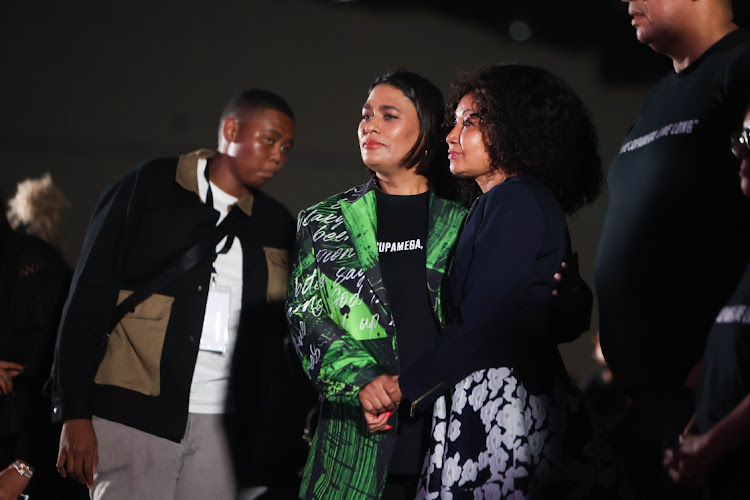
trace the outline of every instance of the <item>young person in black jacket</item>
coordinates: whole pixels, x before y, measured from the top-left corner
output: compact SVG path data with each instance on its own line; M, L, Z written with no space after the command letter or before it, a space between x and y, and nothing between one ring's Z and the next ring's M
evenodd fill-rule
M288 408L268 402L281 391L273 383L283 360L282 344L286 331L282 305L288 276L288 256L295 232L295 220L285 207L259 189L283 167L294 141L294 118L291 108L278 94L254 88L236 95L226 106L220 118L218 151L200 150L182 156L149 161L127 173L104 191L90 223L63 315L57 343L53 398L55 418L63 421L57 464L60 472L90 486L93 498L122 499L234 499L238 489L270 487L289 467L285 456L274 452L287 434L298 439L302 429L284 428L281 440L269 445L269 427L286 418ZM151 293L112 327L116 305L157 275L196 243L209 241L224 220L232 225L210 256ZM247 400L241 418L234 416L239 402ZM239 436L237 419L246 430Z

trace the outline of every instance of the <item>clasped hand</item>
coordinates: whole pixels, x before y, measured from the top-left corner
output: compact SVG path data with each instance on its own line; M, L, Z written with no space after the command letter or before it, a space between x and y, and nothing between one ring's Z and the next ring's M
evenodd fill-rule
M388 420L392 414L399 406L402 396L397 375L380 375L374 379L360 390L358 395L368 427L368 430L372 433L387 431L391 429L392 425L388 424Z
M715 459L710 440L709 434L695 434L695 416L693 416L686 427L680 435L676 445L665 450L663 464L672 480L676 482L683 482L695 486L703 484L706 472L710 469Z

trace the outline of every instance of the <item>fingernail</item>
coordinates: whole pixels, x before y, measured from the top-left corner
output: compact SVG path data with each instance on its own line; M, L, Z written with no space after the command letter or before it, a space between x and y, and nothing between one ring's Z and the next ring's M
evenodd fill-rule
M392 429L393 427L393 425L387 425L384 429L384 431L388 431Z

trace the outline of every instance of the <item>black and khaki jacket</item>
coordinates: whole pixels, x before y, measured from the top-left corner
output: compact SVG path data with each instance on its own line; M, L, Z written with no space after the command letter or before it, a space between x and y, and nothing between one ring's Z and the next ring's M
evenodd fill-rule
M201 263L142 302L120 322L112 332L108 331L117 302L168 265L190 246L207 237L217 223L219 213L202 202L198 193L197 165L200 158L210 158L214 152L203 149L180 157L151 160L132 170L104 191L90 222L64 310L57 341L53 380L53 416L57 421L98 416L177 442L185 432L191 381L199 348L212 262ZM257 190L242 197L234 208L242 211L235 234L242 246L243 264L242 312L236 341L250 337L261 346L268 335L284 335L283 301L288 275L288 254L294 238L295 220L280 203ZM253 370L258 386L272 375L263 356L256 354L256 359L242 360ZM276 303L279 311L272 311L267 305Z

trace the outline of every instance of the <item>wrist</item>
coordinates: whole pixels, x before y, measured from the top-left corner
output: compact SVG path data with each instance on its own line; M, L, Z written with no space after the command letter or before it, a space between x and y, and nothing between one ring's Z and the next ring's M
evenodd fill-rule
M731 440L728 440L729 436L725 433L715 427L706 432L706 440L704 448L704 461L708 467L712 466L717 459L725 455L732 447Z
M12 462L12 465L18 474L27 478L31 479L33 476L33 468L28 464L18 459L17 459Z

